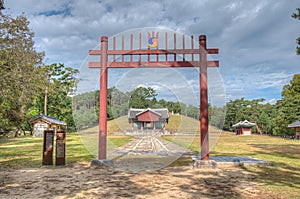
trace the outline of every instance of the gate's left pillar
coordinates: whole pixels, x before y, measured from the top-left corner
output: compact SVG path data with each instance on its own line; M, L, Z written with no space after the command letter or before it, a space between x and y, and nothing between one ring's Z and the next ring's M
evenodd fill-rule
M101 56L100 65L101 63L100 72L100 99L99 126L99 136L98 155L98 159L100 160L104 160L106 159L107 139L107 85L108 77L107 62L108 58L107 54L108 48L108 37L102 35L101 40Z

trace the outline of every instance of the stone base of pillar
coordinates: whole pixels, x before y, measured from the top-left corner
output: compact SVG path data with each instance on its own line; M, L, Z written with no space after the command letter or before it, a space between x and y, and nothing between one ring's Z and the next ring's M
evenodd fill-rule
M196 160L193 165L193 169L217 169L217 162L213 160Z
M94 168L113 168L114 166L113 160L94 160L92 161L90 166Z

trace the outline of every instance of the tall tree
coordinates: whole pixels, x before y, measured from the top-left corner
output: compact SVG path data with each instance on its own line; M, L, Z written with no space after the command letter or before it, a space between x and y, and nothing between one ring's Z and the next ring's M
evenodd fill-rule
M5 9L4 4L4 0L0 0L0 10L1 10Z
M226 104L226 113L225 122L223 128L225 130L233 131L232 125L240 121L247 120L256 123L256 127L252 130L255 132L264 133L272 133L270 132L273 126L274 110L274 106L269 104L263 104L261 103L265 101L263 98L251 100L246 100L243 98L240 99L237 99L233 101L232 100Z
M299 119L300 119L300 74L295 74L289 84L284 85L282 92L282 100L278 102L278 115L275 120L276 127L274 129L274 133L278 135L292 135L293 133L292 129L287 129L287 125Z
M39 85L43 85L43 80L41 71L38 66L42 65L43 53L36 52L33 39L34 33L28 28L29 22L25 16L19 16L15 18L5 15L0 12L0 91L0 128L5 131L9 131L13 127L20 127L27 119L27 111L33 98L40 89Z
M43 67L44 78L49 80L46 85L48 88L47 112L49 116L53 116L67 123L69 127L74 127L74 123L72 113L72 96L75 92L78 79L77 78L79 71L76 69L69 67L67 67L63 64L56 64L46 65L48 66ZM44 92L41 92L39 96L34 100L34 104L31 108L31 114L35 115L43 112L44 106Z
M297 12L298 13L293 13L292 16L294 18L300 20L300 8L296 8ZM300 35L296 40L296 41L298 45L296 48L296 51L299 56L300 54L300 45L299 47L300 43Z
M143 87L138 87L132 91L131 96L129 103L129 107L138 108L151 108L154 103L152 103L156 101L156 98L155 98L157 95L154 89L150 87L147 88Z

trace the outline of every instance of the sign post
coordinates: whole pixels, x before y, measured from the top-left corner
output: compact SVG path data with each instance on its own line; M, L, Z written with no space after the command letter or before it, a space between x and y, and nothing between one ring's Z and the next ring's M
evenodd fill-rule
M42 164L45 165L53 165L53 152L54 134L54 130L44 130L44 134L43 151L43 157Z
M66 131L64 130L57 130L56 135L56 158L55 165L57 166L61 165L65 165L65 156L66 140Z

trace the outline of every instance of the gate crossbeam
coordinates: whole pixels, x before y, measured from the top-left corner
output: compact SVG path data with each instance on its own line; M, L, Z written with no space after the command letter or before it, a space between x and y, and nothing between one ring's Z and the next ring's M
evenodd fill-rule
M107 68L157 68L180 67L194 67L198 65L199 65L199 61L156 61L150 62L152 61L148 62L107 62ZM207 61L207 67L218 67L219 65L219 61ZM89 62L89 68L100 68L100 62Z

